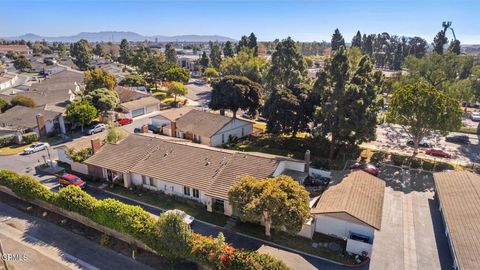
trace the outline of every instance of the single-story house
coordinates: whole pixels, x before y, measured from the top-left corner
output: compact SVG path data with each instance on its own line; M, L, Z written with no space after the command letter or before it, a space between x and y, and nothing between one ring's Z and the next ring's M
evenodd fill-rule
M133 185L164 192L191 199L205 204L208 210L222 213L228 216L232 215L232 208L228 201L228 191L241 177L248 175L259 178L278 176L288 170L306 171L305 162L284 157L255 153L246 153L215 148L187 142L176 142L145 134L133 134L116 144L106 144L96 153L84 162L88 167L89 175L111 181L120 181L127 189Z
M374 238L374 232L381 229L382 213L384 199L385 185L384 181L363 171L355 171L346 176L341 182L328 188L321 196L317 204L311 211L312 214L315 218L315 231L324 234L347 240L347 251L357 254L370 256Z
M0 115L0 127L23 132L36 132L39 137L48 135L54 132L65 134L65 124L63 115L59 112L47 111L40 107L33 108L16 105Z
M12 73L6 72L4 73L0 72L0 90L3 90L13 86L18 79L18 75L16 73Z
M88 166L80 162L77 162L69 158L68 153L69 150L79 151L83 150L87 148L91 148L94 154L102 147L104 140L107 134L103 132L92 135L88 137L78 139L73 141L69 143L64 144L56 148L58 155L58 160L62 162L70 165L72 171L81 173L87 175L88 173Z
M135 88L122 86L116 86L115 90L117 93L119 97L120 101L120 103L125 103L131 101L132 101L143 98L149 96L149 95L144 92L137 91Z
M153 125L162 126L162 134L190 140L206 145L213 146L218 146L229 142L234 138L242 138L250 135L253 130L253 122L243 119L233 118L222 115L194 109L188 107L184 108L173 109L168 112L163 112L151 119Z
M440 207L445 227L445 234L447 238L454 263L451 269L460 269L465 270L474 269L478 269L480 265L480 175L471 172L461 171L448 171L448 172L433 173L435 185Z
M160 107L160 101L157 99L151 96L147 96L138 99L122 103L119 106L126 117L130 118L134 118L140 116L153 112L158 111Z

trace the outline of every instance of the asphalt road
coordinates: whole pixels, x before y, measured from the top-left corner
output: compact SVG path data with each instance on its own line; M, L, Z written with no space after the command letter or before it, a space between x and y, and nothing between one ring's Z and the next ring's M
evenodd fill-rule
M0 203L0 240L5 241L4 247L6 251L25 254L27 258L23 261L13 263L15 269L85 269L147 269L151 268L130 258L115 252L85 238L46 221L33 217L5 204Z

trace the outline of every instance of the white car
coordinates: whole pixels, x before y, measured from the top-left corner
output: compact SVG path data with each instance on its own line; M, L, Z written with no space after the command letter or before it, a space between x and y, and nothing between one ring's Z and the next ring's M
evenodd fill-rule
M102 123L98 124L89 129L87 133L90 135L91 135L104 131L106 129L106 125Z
M173 209L175 210L169 210L164 213L167 214L179 214L182 218L184 223L189 224L189 225L194 221L194 217L191 216L187 214L183 211L178 209Z
M473 121L480 121L480 112L472 112L470 115L470 119Z
M51 146L47 143L35 143L31 145L28 148L24 149L23 153L26 154L30 154L47 149L47 148Z

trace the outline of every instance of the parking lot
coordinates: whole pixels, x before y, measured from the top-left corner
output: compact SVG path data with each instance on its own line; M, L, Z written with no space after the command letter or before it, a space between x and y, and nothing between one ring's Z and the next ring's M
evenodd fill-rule
M477 135L458 133L452 133L449 135L465 135L469 137L470 144L464 145L447 142L445 141L445 137L437 134L427 138L434 144L433 148L442 150L454 156L450 159L435 157L425 155L426 148L421 148L418 155L420 157L427 157L431 159L442 160L454 162L462 165L467 166L473 163L480 163L480 148L479 139ZM361 146L366 148L382 150L393 152L401 153L409 155L413 154L413 148L406 145L407 141L410 139L408 135L400 126L396 125L383 124L377 127L377 137L375 141L364 143Z

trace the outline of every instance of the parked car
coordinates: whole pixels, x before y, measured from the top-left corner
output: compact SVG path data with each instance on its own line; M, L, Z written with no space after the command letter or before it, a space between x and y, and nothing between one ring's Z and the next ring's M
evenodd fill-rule
M59 177L59 182L62 187L65 187L71 185L79 186L80 188L85 189L86 187L86 182L84 181L79 177L75 175L67 173L65 173Z
M133 120L132 118L121 118L117 120L117 122L118 124L123 126L124 125L130 124L134 121Z
M431 147L433 146L432 142L424 138L419 142L419 147L424 147L426 148ZM413 140L409 140L408 142L407 140L407 145L412 147L414 146L414 142Z
M197 80L192 83L198 86L202 86L206 84L206 82L202 80Z
M23 153L26 154L30 154L47 149L47 148L51 146L47 143L35 143L31 145L23 150Z
M470 119L473 121L480 121L480 112L474 112L470 113Z
M429 149L424 152L428 155L439 157L450 158L452 157L452 155L442 150L436 149Z
M469 138L467 135L452 135L454 136L449 136L445 138L445 141L448 142L453 143L462 144L466 145L470 143Z
M379 169L375 166L371 164L361 163L356 163L351 166L350 167L351 170L355 171L357 170L361 170L375 176L378 176L379 174Z
M89 129L88 129L87 133L90 135L91 135L104 131L106 129L106 125L102 123L98 123L100 124L97 124Z
M178 209L172 209L174 210L169 210L164 213L167 214L179 214L182 218L184 223L189 224L190 224L194 221L194 217L191 216L187 214L183 211Z

